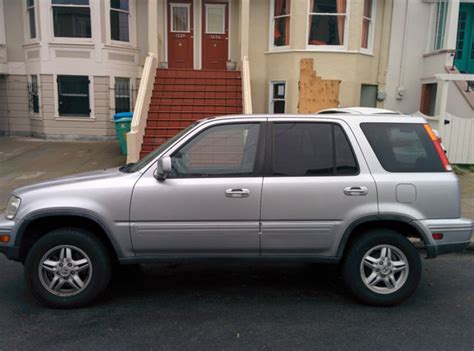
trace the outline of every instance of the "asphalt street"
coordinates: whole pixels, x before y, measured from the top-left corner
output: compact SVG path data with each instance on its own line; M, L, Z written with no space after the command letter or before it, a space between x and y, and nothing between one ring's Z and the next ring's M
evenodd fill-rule
M246 261L230 263L171 262L121 269L115 277L105 296L91 307L74 310L53 310L42 307L27 293L23 278L23 267L0 256L0 350L88 350L92 349L175 350L324 350L332 349L351 350L472 350L474 346L474 250L467 253L442 256L434 260L425 260L422 281L416 293L410 300L396 307L382 308L363 306L354 301L342 282L337 266L287 262L262 262Z

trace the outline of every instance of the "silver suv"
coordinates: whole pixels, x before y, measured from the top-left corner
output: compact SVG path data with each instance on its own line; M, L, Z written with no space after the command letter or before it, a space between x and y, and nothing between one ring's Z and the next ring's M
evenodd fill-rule
M14 190L5 214L0 216L0 252L25 265L26 280L32 292L41 302L54 307L78 307L91 302L107 287L114 264L139 264L171 257L214 257L303 258L322 262L341 263L345 282L361 302L376 305L394 305L409 297L417 287L421 273L421 260L411 238L422 240L429 259L441 254L463 250L469 243L473 227L472 221L460 217L460 186L436 137L423 118L404 116L333 115L231 116L202 120L185 129L136 164L59 179Z

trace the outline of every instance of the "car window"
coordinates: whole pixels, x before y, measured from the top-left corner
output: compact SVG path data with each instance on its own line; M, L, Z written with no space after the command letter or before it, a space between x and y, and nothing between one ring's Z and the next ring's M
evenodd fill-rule
M376 155L383 168L390 172L439 172L444 171L442 164L434 146L422 124L382 123L362 123L361 127Z
M321 176L358 174L358 169L357 164L348 140L341 127L331 123L274 123L273 128L272 168L274 176Z
M252 175L254 171L257 151L259 132L260 125L257 122L252 124L229 124L208 128L195 137L172 155L172 177L198 177L221 176L245 176Z

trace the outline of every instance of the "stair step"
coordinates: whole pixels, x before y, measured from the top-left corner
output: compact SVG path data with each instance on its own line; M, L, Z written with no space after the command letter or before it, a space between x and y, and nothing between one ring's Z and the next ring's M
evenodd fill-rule
M225 105L219 106L209 106L205 105L195 106L166 105L155 105L151 104L149 110L151 112L158 112L163 113L178 112L190 114L235 114L242 113L242 105L229 106Z
M215 113L201 112L175 112L177 111L169 112L152 112L152 111L148 113L148 120L160 121L164 120L183 121L195 121L201 119L212 117L216 116Z
M241 86L241 78L220 78L222 79L217 78L207 79L201 78L203 79L183 78L162 78L164 79L157 78L154 83L155 87L158 85L175 85L194 86L198 85L207 86L221 86L225 85L236 86Z
M151 101L151 105L167 105L172 106L176 105L187 106L187 105L192 106L242 106L242 98L180 98L158 97L152 97Z
M216 91L211 92L209 91L192 91L182 92L170 90L162 91L164 90L154 90L153 93L152 98L168 98L179 99L198 98L209 99L207 98L216 99L222 99L233 98L242 99L242 95L241 91L236 91L226 92L220 91L216 92Z
M232 71L210 70L191 70L165 69L157 69L156 77L163 78L167 77L172 78L178 77L176 78L233 78L242 76L240 71Z

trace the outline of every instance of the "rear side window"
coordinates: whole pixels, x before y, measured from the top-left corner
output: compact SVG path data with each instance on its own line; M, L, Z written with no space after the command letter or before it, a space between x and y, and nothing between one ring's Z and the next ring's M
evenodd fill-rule
M272 152L272 163L273 175L278 176L320 176L351 175L358 174L358 167L351 147L344 132L340 126L329 123L275 123L273 126L272 141L273 145Z
M382 123L362 123L361 127L383 168L389 172L440 172L445 171L432 141L426 132L422 124Z

